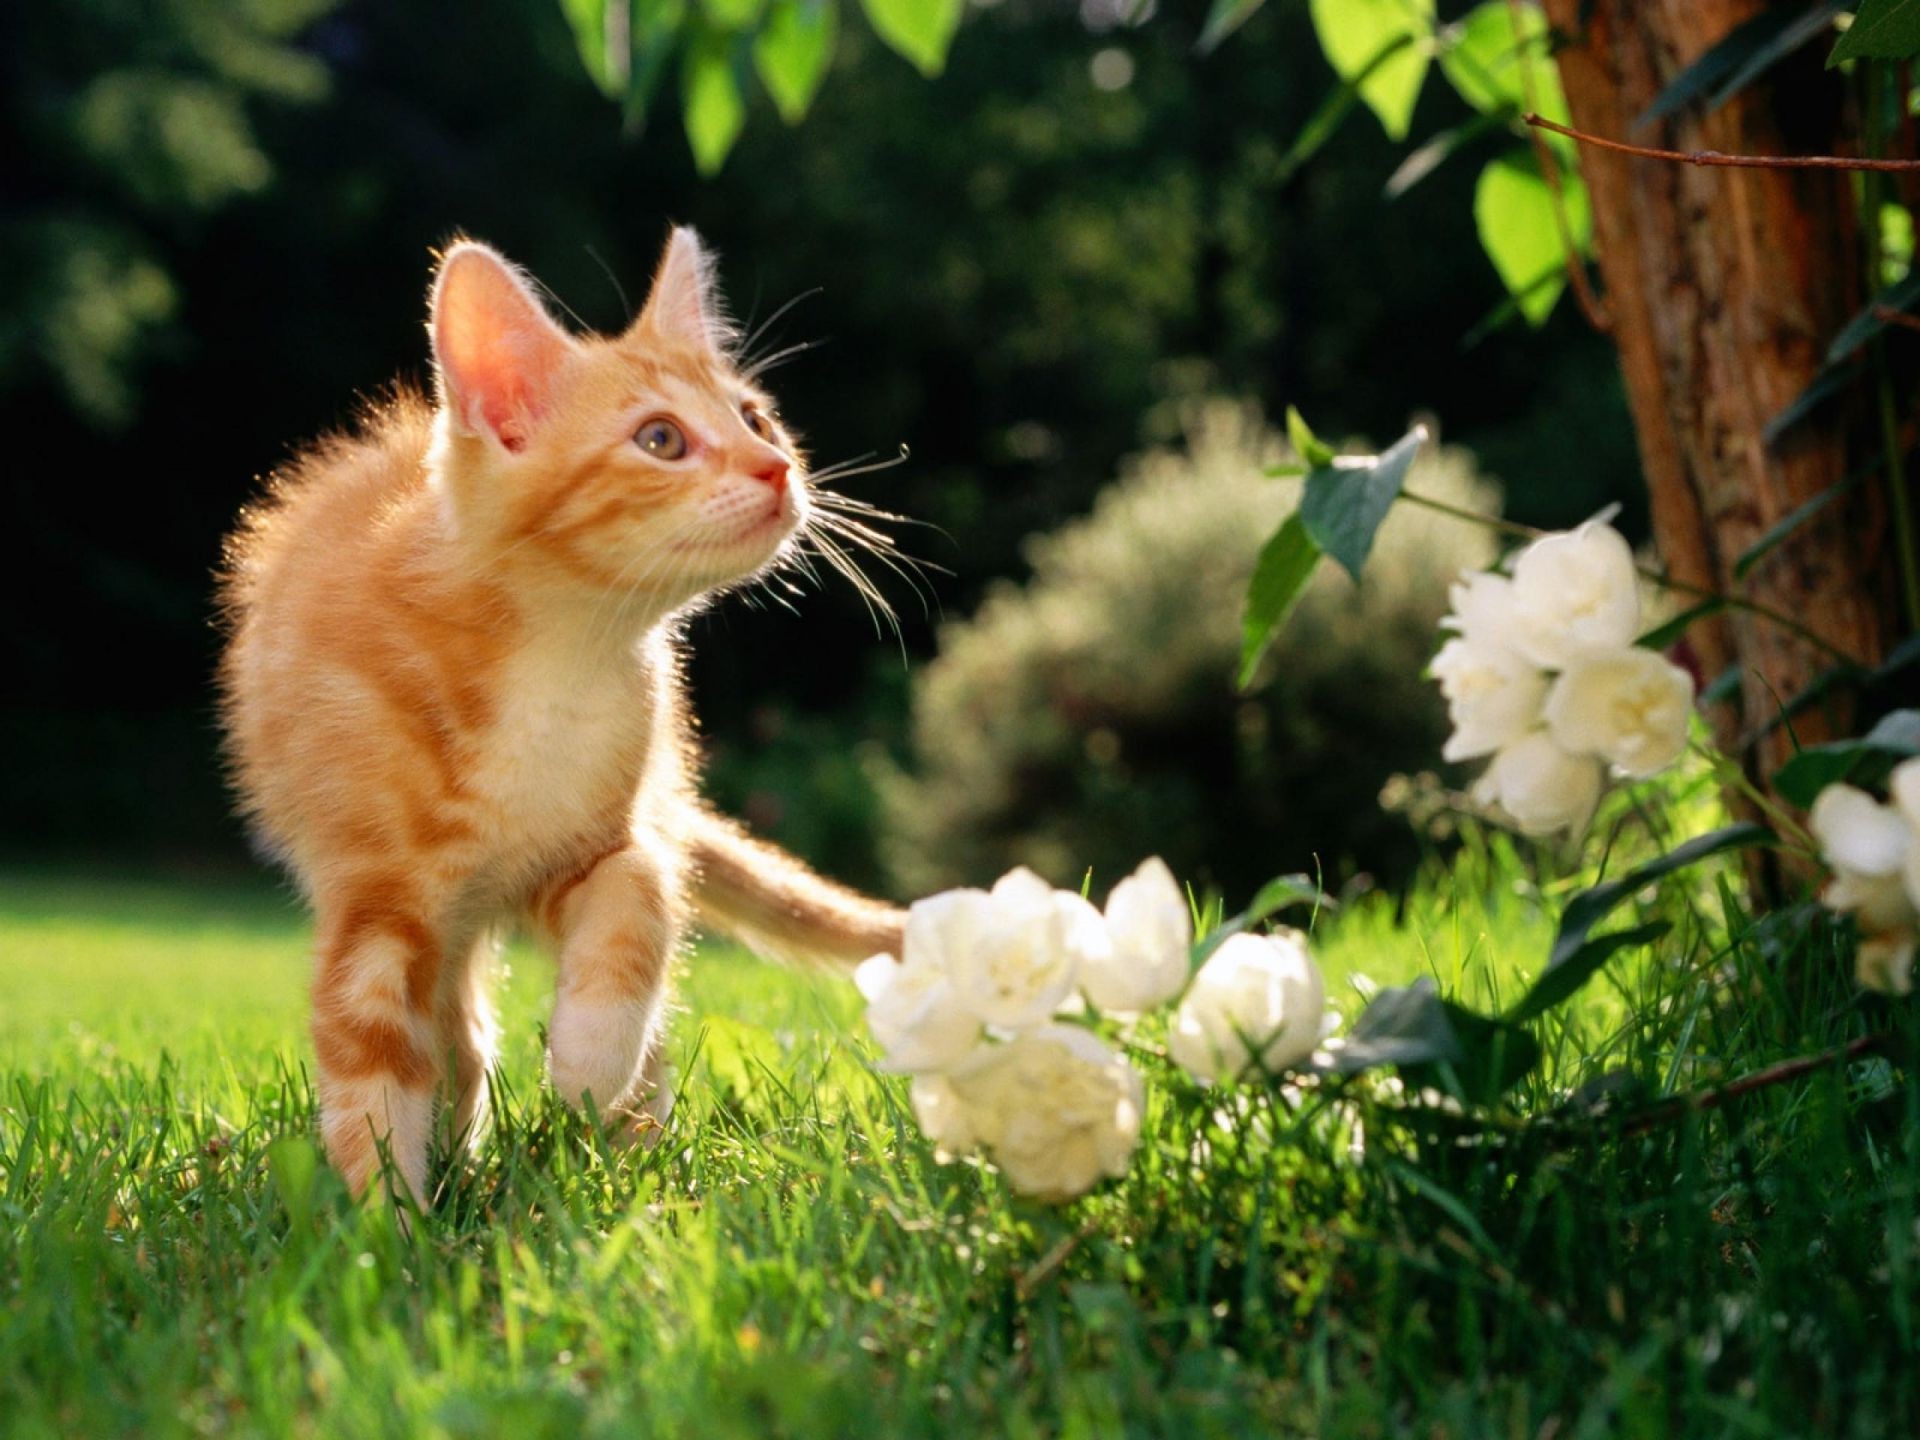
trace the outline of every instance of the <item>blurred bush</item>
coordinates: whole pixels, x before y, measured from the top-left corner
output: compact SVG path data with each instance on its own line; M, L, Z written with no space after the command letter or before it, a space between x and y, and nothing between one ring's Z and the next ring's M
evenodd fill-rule
M1388 776L1432 765L1445 732L1444 708L1424 674L1450 582L1461 569L1490 564L1496 547L1485 529L1401 505L1384 526L1361 588L1325 565L1247 695L1232 690L1242 595L1261 543L1297 499L1299 483L1263 477L1284 447L1252 409L1217 401L1188 412L1186 446L1135 456L1086 516L1029 541L1030 580L993 588L973 618L943 628L939 656L920 670L912 693L911 766L880 774L887 865L906 894L986 880L1015 864L1029 864L1055 882L1072 883L1091 865L1101 886L1156 852L1180 873L1242 899L1274 873L1322 866L1330 882L1365 871L1389 883L1405 876L1418 858L1418 842L1403 818L1383 811L1377 799ZM1415 465L1409 490L1491 512L1498 498L1463 450L1438 449Z

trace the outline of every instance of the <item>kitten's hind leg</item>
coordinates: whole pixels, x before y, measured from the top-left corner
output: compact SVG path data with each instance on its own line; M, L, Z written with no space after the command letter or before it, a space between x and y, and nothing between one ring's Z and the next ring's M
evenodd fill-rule
M434 1012L440 945L422 922L398 904L354 902L320 906L319 953L313 988L312 1030L317 1062L322 1135L327 1155L355 1195L362 1193L379 1172L383 1147L389 1152L395 1172L416 1203L423 1200L436 1078L440 1069Z
M535 906L559 942L558 992L549 1033L549 1071L557 1092L570 1104L582 1108L589 1102L601 1116L628 1118L629 1105L647 1099L641 1083L664 1020L670 963L684 924L683 882L672 850L638 841L599 860L577 877L551 888Z

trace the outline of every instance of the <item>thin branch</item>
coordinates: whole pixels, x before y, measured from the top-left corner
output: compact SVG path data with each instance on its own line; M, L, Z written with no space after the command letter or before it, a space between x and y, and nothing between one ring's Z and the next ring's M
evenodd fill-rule
M1818 169L1907 173L1920 173L1920 159L1883 159L1820 155L1802 156L1758 156L1731 154L1708 150L1683 152L1635 145L1573 129L1531 112L1522 117L1528 126L1562 135L1582 144L1642 158L1696 166L1768 169Z
M1898 326L1909 330L1920 331L1920 317L1910 313L1882 304L1875 304L1871 311L1874 318L1888 325Z
M1626 1118L1620 1133L1630 1136L1643 1134L1689 1115L1719 1109L1728 1101L1792 1080L1836 1064L1845 1064L1888 1046L1893 1037L1885 1032L1863 1036L1838 1049L1787 1059L1716 1088L1682 1096Z
M1580 309L1594 329L1603 334L1612 334L1613 325L1611 313L1591 286L1584 260L1575 241L1567 209L1557 160L1538 129L1530 129L1529 135L1550 194L1552 210L1562 249L1569 282ZM1532 50L1525 38L1525 20L1521 0L1507 0L1514 30L1523 97L1531 120L1537 104Z

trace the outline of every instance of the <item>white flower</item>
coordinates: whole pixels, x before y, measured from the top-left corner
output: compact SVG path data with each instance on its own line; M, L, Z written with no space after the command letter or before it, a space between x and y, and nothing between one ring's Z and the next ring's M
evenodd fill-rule
M1085 957L1080 973L1080 986L1088 1000L1104 1011L1136 1015L1153 1009L1176 997L1189 979L1192 936L1191 912L1181 888L1164 862L1156 857L1147 860L1113 887L1106 904L1104 916L1108 944Z
M1013 1190L1045 1201L1062 1202L1090 1190L1102 1177L1124 1175L1140 1137L1143 1103L1142 1083L1133 1068L1085 1029L1053 1023L1018 1035L1006 1044L984 1047L948 1077L950 1091L964 1116L964 1124L999 1167Z
M1905 931L1870 937L1860 943L1856 961L1856 980L1863 988L1894 996L1907 996L1913 992L1913 974L1916 940L1913 932Z
M1543 836L1564 830L1578 837L1585 829L1597 803L1602 778L1600 762L1592 758L1567 754L1545 731L1533 731L1502 748L1473 790L1476 799L1496 805L1524 835Z
M1494 572L1471 572L1465 574L1449 588L1449 600L1453 611L1441 621L1442 628L1453 630L1475 645L1513 650L1516 625L1516 609L1513 597L1513 582L1505 576Z
M1514 563L1512 585L1513 619L1512 644L1528 659L1547 669L1560 669L1585 650L1629 645L1641 624L1638 584L1632 553L1623 537L1609 525L1590 521L1574 531L1546 536L1530 544Z
M907 1073L938 1072L958 1062L972 1050L981 1033L980 1020L962 1005L943 970L911 942L916 915L923 926L928 921L922 907L936 906L950 897L938 896L918 903L910 910L904 963L884 954L871 957L855 971L854 981L867 1002L866 1020L885 1054L881 1069Z
M1464 636L1449 639L1432 661L1431 671L1448 703L1453 732L1441 753L1449 763L1489 755L1539 723L1542 704L1547 692L1547 677L1514 652L1497 644Z
M1099 912L1075 893L1055 890L1030 871L1020 867L1003 876L987 895L977 891L950 892L967 899L943 914L924 940L930 949L937 949L961 1003L986 1024L1015 1029L1044 1023L1073 992L1083 961L1098 959L1108 940ZM906 946L911 951L915 937L909 933Z
M1632 646L1586 652L1572 658L1546 698L1544 715L1554 741L1570 753L1598 755L1631 777L1646 778L1673 764L1685 748L1694 688L1688 673L1647 648Z
M943 1158L967 1153L975 1149L979 1142L970 1113L948 1079L939 1075L919 1075L912 1080L910 1099L920 1128Z
M1300 931L1280 930L1266 937L1243 933L1227 939L1207 958L1175 1015L1168 1042L1170 1056L1202 1082L1235 1078L1257 1061L1268 1074L1296 1066L1311 1054L1320 1038L1325 1001L1324 982Z
M1809 813L1809 826L1834 877L1821 896L1828 908L1858 916L1862 929L1872 935L1912 930L1918 917L1906 880L1918 849L1913 828L1901 813L1850 784L1831 784L1819 793ZM1916 773L1911 771L1898 788L1910 794Z

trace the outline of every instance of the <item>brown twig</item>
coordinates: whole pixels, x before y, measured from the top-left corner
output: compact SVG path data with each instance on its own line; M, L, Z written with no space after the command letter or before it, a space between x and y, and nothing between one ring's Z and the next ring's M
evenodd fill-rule
M1788 1059L1716 1088L1677 1098L1626 1118L1620 1132L1628 1136L1641 1135L1686 1116L1717 1109L1730 1100L1795 1079L1835 1064L1847 1063L1873 1051L1884 1048L1892 1038L1889 1034L1877 1033L1859 1038L1834 1050Z
M1592 288L1584 260L1575 241L1568 215L1557 161L1537 128L1529 131L1536 157L1549 190L1553 215L1561 244L1570 287L1583 314L1597 332L1611 334L1614 325L1609 310ZM1515 35L1523 97L1532 120L1537 102L1531 50L1522 37L1525 18L1520 0L1507 0Z
M1872 307L1872 315L1883 323L1917 331L1920 331L1920 317L1882 304L1877 304Z
M1828 169L1906 173L1920 173L1920 159L1883 159L1820 155L1786 156L1759 156L1732 154L1708 150L1683 152L1635 145L1573 129L1531 112L1522 117L1528 126L1565 136L1581 144L1647 159L1698 166L1768 169Z

